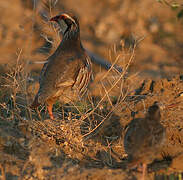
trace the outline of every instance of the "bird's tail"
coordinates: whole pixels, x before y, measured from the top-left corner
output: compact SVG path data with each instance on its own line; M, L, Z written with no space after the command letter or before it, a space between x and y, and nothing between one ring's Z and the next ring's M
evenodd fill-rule
M33 109L38 107L41 103L38 102L38 95L36 95L34 100L31 106L29 107Z

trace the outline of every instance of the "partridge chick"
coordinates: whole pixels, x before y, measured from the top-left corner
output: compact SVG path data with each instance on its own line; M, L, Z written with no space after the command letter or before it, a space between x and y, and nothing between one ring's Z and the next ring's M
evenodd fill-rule
M156 101L152 106L150 106L146 115L145 118L137 118L132 120L129 124L126 131L124 139L124 146L125 150L128 155L129 161L128 167L131 168L141 163L143 164L143 174L142 179L144 180L147 167L147 164L151 163L156 157L158 153L160 153L162 147L164 143L165 137L165 129L160 123L160 118L161 118L159 106L158 105Z

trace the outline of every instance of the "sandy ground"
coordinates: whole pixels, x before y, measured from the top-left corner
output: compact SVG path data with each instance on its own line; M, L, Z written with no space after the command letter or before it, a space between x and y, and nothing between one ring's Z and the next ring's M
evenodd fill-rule
M103 1L92 0L84 1L80 0L54 1L35 1L38 3L33 6L32 1L14 0L0 2L0 55L0 69L1 75L0 82L1 86L0 95L0 179L101 179L141 179L141 173L137 169L131 170L126 168L127 160L123 145L124 131L126 125L135 117L143 117L147 109L155 100L165 105L173 104L171 108L161 110L161 122L166 129L166 143L154 162L148 166L147 179L181 179L183 168L183 120L182 111L183 107L182 100L183 96L182 55L183 38L182 31L182 21L176 20L176 11L172 11L169 7L152 0L134 1L109 0ZM57 118L53 122L49 119L44 107L37 111L32 111L28 108L38 88L38 77L42 65L37 62L45 60L55 49L60 39L55 30L46 20L59 12L71 12L77 15L80 20L82 42L86 48L110 61L115 62L125 70L124 75L116 72L107 72L102 68L94 64L93 67L95 79L90 88L90 101L86 100L75 104L76 108L71 105L60 106L58 102L53 109ZM96 107L95 111L87 119L82 119L83 115Z

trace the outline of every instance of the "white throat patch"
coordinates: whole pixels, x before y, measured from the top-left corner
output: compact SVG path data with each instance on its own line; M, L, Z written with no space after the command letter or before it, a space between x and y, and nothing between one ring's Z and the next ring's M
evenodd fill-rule
M59 22L58 22L60 27L59 31L60 31L64 34L68 27L68 26L65 22L64 20L59 20Z

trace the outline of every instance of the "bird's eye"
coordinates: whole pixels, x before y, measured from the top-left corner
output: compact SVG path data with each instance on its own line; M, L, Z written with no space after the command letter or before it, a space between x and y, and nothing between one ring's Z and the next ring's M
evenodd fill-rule
M69 19L65 19L65 23L69 26L70 26L74 23Z

